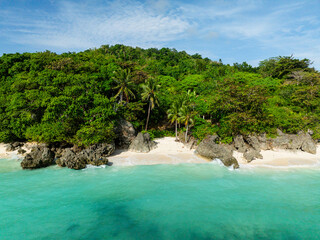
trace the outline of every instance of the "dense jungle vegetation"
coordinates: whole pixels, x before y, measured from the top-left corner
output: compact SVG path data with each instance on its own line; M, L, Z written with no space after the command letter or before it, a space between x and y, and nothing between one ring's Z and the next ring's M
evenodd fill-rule
M60 54L49 52L5 54L0 58L0 142L18 141L65 142L84 146L99 142L111 142L115 137L114 129L119 119L123 118L131 122L138 131L149 130L153 136L174 135L175 129L186 132L196 138L201 139L208 134L217 133L223 142L231 142L233 136L239 134L262 133L274 134L277 127L288 133L296 133L301 130L312 130L314 139L320 139L320 73L311 67L309 59L296 59L292 56L272 58L262 61L258 67L252 67L246 63L229 65L203 58L199 54L191 55L168 48L156 49L144 49L118 45L112 46L106 45L96 49L92 49L77 53L72 52Z

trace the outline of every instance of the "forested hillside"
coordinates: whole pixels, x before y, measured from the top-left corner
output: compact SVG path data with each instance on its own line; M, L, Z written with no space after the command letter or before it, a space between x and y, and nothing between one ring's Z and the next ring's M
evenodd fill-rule
M187 131L196 138L201 139L208 134L218 133L222 142L231 142L233 136L238 134L261 133L275 134L277 128L289 133L296 133L301 130L312 130L314 139L320 139L320 74L312 68L308 59L299 60L292 57L278 57L265 60L256 68L244 63L231 66L207 58L203 59L199 54L189 55L185 51L179 52L174 49L148 49L134 48L121 45L110 46L106 45L100 48L77 53L56 54L51 52L4 54L0 59L0 142L18 141L65 142L84 146L100 142L111 142L115 137L114 129L119 119L123 118L131 122L139 132L146 129L154 135L174 134L175 126L181 131Z

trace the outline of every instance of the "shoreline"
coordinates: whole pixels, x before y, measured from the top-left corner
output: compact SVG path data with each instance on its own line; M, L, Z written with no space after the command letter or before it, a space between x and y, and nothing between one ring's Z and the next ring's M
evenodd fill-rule
M153 140L157 143L157 148L154 149L147 153L139 153L121 149L117 149L108 159L114 166L127 166L146 165L171 164L171 165L184 163L205 164L213 161L202 157L196 154L194 150L191 150L181 142L176 142L174 137L165 137ZM320 168L320 145L317 145L317 154L311 154L300 150L296 151L279 149L269 150L262 150L261 153L264 159L256 159L249 163L244 159L242 154L234 150L233 155L239 163L240 169L257 168L275 168L280 169L299 168L303 169L308 168ZM23 157L17 153L17 150L12 152L6 152L6 144L0 142L0 158L7 159L9 158L16 159ZM25 148L30 151L30 147Z

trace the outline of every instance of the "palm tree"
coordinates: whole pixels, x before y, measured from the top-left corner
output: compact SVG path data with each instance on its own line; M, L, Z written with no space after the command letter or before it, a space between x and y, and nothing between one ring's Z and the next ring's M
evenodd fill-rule
M167 112L168 116L168 119L172 120L171 121L171 123L175 122L175 129L176 141L178 141L177 132L177 125L179 121L180 123L180 119L179 112L182 104L181 104L177 101L175 102L171 105L171 107Z
M184 123L184 124L186 127L185 142L187 142L187 138L188 134L189 124L193 124L194 120L193 121L194 114L190 106L184 106L180 109L179 114L179 120Z
M118 98L116 97L120 96L119 102L120 104L123 100L123 95L126 99L126 102L130 102L129 101L131 95L134 99L135 97L135 96L133 92L129 89L132 87L131 74L131 73L130 69L126 69L122 70L115 72L115 76L113 79L117 84L117 86L113 89L119 89L119 90L115 97Z
M160 86L160 85L157 84L153 78L150 78L146 83L142 85L143 93L142 91L141 97L142 95L142 100L146 100L149 101L148 113L147 120L145 128L145 131L147 131L150 115L151 110L156 106L154 105L159 105L158 96L158 90Z

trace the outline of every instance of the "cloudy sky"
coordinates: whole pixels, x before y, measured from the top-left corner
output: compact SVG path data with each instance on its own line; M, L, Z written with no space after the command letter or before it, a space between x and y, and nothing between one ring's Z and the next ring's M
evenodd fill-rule
M255 66L262 60L271 57L292 55L298 58L309 58L314 62L313 66L320 70L320 0L299 1L295 0L226 0L197 1L141 0L83 0L0 0L0 54L16 52L31 52L48 50L60 53L67 51L80 51L90 48L99 47L104 44L114 45L118 43L146 48L151 47L168 47L186 51L191 54L199 53L204 57L208 57L214 60L222 59L223 63L247 62Z

